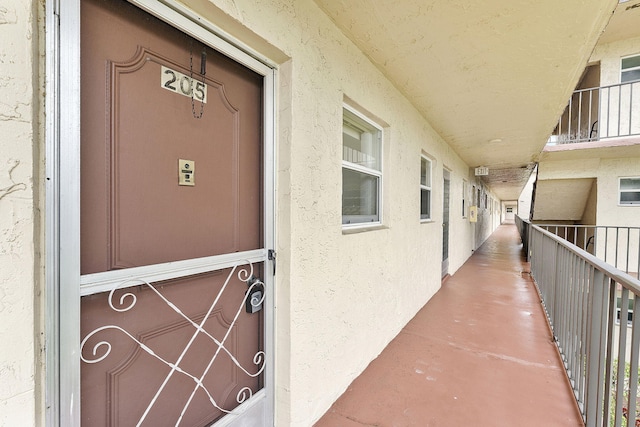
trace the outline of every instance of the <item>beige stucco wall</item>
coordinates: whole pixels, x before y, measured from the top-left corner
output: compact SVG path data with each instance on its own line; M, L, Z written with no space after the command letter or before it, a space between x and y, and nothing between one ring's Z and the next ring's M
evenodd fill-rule
M213 0L193 0L192 7L246 45L279 64L277 119L277 243L278 261L276 297L276 396L277 426L311 426L354 379L440 287L442 228L442 191L443 167L451 171L449 273L455 272L492 229L490 217L480 231L462 215L462 179L473 182L467 166L399 92L310 0ZM40 153L44 151L38 124L38 69L44 65L38 60L38 37L35 2L11 0L0 8L0 39L4 40L0 60L0 210L0 320L2 324L0 358L0 425L34 426L43 410L39 396L43 373L38 367L42 317L38 308L43 305L38 278L43 265L39 254L41 245L39 226L44 220L37 195ZM341 222L341 150L342 110L345 99L384 124L384 227L360 233L343 233ZM423 223L419 220L419 196L420 156L423 152L433 157L433 221Z
M597 220L598 225L612 225L622 227L637 227L627 235L623 230L618 239L609 238L607 246L608 262L622 270L636 273L639 271L638 258L640 239L638 228L640 224L640 205L618 205L618 199L619 177L640 177L640 157L635 158L613 159L602 159L600 167L600 176L598 180L598 197ZM602 253L603 245L600 245L600 256L605 257ZM615 258L616 250L619 255ZM627 257L627 253L633 254Z
M598 181L598 204L597 221L599 225L634 226L639 226L640 210L640 206L636 205L632 206L622 206L618 204L618 178L623 177L636 177L640 176L640 157L635 158L603 159L600 162Z
M601 116L599 126L600 136L614 136L640 133L640 118L635 114L629 119L629 109L634 95L640 88L640 83L626 84L623 88L606 89L601 92L600 107ZM597 46L591 57L592 62L600 61L601 75L600 86L615 85L621 83L621 59L627 56L640 54L640 37L639 37L609 43Z
M597 223L597 205L598 201L597 196L598 182L594 181L592 185L591 189L584 211L582 218L579 223L583 225L593 225Z
M36 379L39 372L36 367L39 330L36 326L36 272L38 268L38 244L37 189L33 171L38 169L38 148L37 142L38 102L33 100L37 96L38 64L36 53L38 48L38 34L35 30L37 7L30 1L8 1L0 5L0 37L2 47L0 54L0 326L0 426L30 426L36 423L36 406L38 385Z
M606 86L620 83L621 63L621 58L630 55L640 54L640 37L632 38L601 45L597 45L590 59L590 62L600 62L600 86Z
M594 182L587 200L582 219L579 223L590 225L622 227L639 227L640 205L619 205L619 177L640 177L640 157L627 157L625 158L600 158L553 161L545 161L540 164L540 177L546 179L581 178L597 178ZM631 256L629 261L626 260L627 246L626 236L627 230L622 230L618 239L614 231L607 234L603 231L598 236L599 243L596 255L600 258L621 269L634 272L638 270L637 256ZM640 241L637 229L630 232L630 240L629 253L638 254L638 243Z
M216 1L218 7L291 58L280 70L280 112L291 125L281 128L278 144L278 290L277 418L281 425L307 426L317 419L437 290L440 286L442 179L442 168L451 169L451 227L450 272L455 271L471 253L473 229L461 214L462 178L468 178L468 167L442 140L397 90L310 0L293 2L243 0L234 2ZM345 98L385 126L384 151L384 227L376 230L344 234L341 225L341 149L342 109ZM422 151L433 157L433 222L420 223L418 189ZM250 36L231 24L226 24L240 40ZM217 11L201 8L202 13L216 15Z

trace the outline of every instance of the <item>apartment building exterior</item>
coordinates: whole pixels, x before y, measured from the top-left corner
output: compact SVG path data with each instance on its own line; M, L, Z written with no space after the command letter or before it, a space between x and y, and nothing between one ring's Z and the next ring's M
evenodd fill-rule
M631 1L619 4L609 25L596 46L581 79L547 145L540 156L531 217L534 222L543 223L608 227L626 227L616 233L610 232L605 240L604 229L590 241L600 241L600 245L589 244L587 250L624 271L637 275L640 237L640 73L640 34L635 23L640 15ZM581 237L581 247L585 247L595 232L585 232Z
M200 1L110 0L10 1L0 9L0 37L3 41L0 113L0 318L3 324L0 357L0 425L97 425L158 423L310 426L441 286L441 278L456 271L502 220L509 218L546 137L616 5L616 1L540 2L426 5L419 1L399 1L391 11L373 1L348 5L328 0ZM556 82L540 94L534 79ZM546 58L522 67L530 57ZM638 176L630 165L624 176Z
M535 177L521 196L524 208L521 216L530 218L533 223L549 225L544 228L564 238L616 268L636 278L640 267L640 72L640 35L637 24L640 14L633 2L621 2L617 7L611 21L595 47L581 78L540 157ZM615 294L616 314L612 348L619 349L621 322L630 326L634 316L633 299L623 297L623 287L617 285ZM634 350L631 328L624 330L625 339L620 350L626 361L630 361ZM625 315L621 315L623 305L627 305Z

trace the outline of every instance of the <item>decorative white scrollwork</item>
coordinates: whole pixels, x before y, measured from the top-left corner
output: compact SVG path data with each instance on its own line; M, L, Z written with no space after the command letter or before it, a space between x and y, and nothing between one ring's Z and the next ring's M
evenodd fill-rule
M265 352L260 350L253 357L253 363L257 368L256 372L251 372L240 363L230 350L225 347L225 343L244 308L246 303L244 299L238 303L234 316L222 339L217 339L203 327L217 306L226 288L235 274L240 281L250 283L245 298L250 298L250 304L255 307L260 306L265 301L264 283L253 276L254 269L253 264L247 261L241 269L236 265L231 270L201 321L197 323L185 314L162 294L149 282L139 279L126 280L115 287L109 292L108 303L112 310L121 313L129 311L136 306L137 300L136 295L127 291L114 301L117 290L137 285L147 286L153 292L176 313L191 325L194 329L193 333L185 347L175 361L168 361L123 328L116 325L107 325L97 328L85 336L81 343L81 360L86 363L91 364L99 363L108 357L112 350L112 344L106 340L100 340L90 348L85 349L89 340L104 331L108 330L117 331L123 334L136 344L140 349L158 360L171 369L136 425L141 425L160 396L173 374L177 372L191 379L194 385L193 389L182 410L175 425L180 424L197 391L201 390L206 394L212 406L224 413L233 413L233 411L222 408L203 383L204 378L211 369L221 352L226 354L239 369L246 375L253 378L258 377L265 370ZM215 350L203 372L198 377L183 370L180 365L183 358L198 336L207 336L215 345ZM244 387L237 392L236 403L241 404L253 396L253 391L248 387ZM88 352L92 356L85 356ZM258 290L262 292L253 292Z
M248 387L244 387L238 392L237 397L236 399L238 403L242 403L248 399L252 397L253 393L251 389Z

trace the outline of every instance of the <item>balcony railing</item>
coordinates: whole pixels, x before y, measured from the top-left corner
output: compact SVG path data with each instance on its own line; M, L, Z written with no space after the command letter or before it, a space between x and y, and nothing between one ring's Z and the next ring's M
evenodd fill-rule
M635 81L615 85L579 90L574 92L548 143L553 144L560 144L586 142L612 138L640 135L640 81Z
M640 270L640 227L621 227L578 225L538 225L542 228L570 242L608 264L637 278Z
M639 368L640 338L640 317L632 314L640 312L640 281L606 263L572 243L538 226L530 224L518 218L517 222L531 266L531 270L576 398L587 426L640 426Z

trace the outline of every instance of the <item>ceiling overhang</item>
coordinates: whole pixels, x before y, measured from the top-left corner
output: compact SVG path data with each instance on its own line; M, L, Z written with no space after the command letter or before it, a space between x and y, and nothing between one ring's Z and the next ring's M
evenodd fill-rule
M372 0L314 0L349 39L353 41L409 100L441 136L470 167L485 166L501 177L509 175L506 171L513 170L506 183L500 178L487 181L491 189L503 200L516 200L529 177L524 171L530 172L577 83L595 45L617 4L617 0L553 0L471 1L401 0L391 3Z

